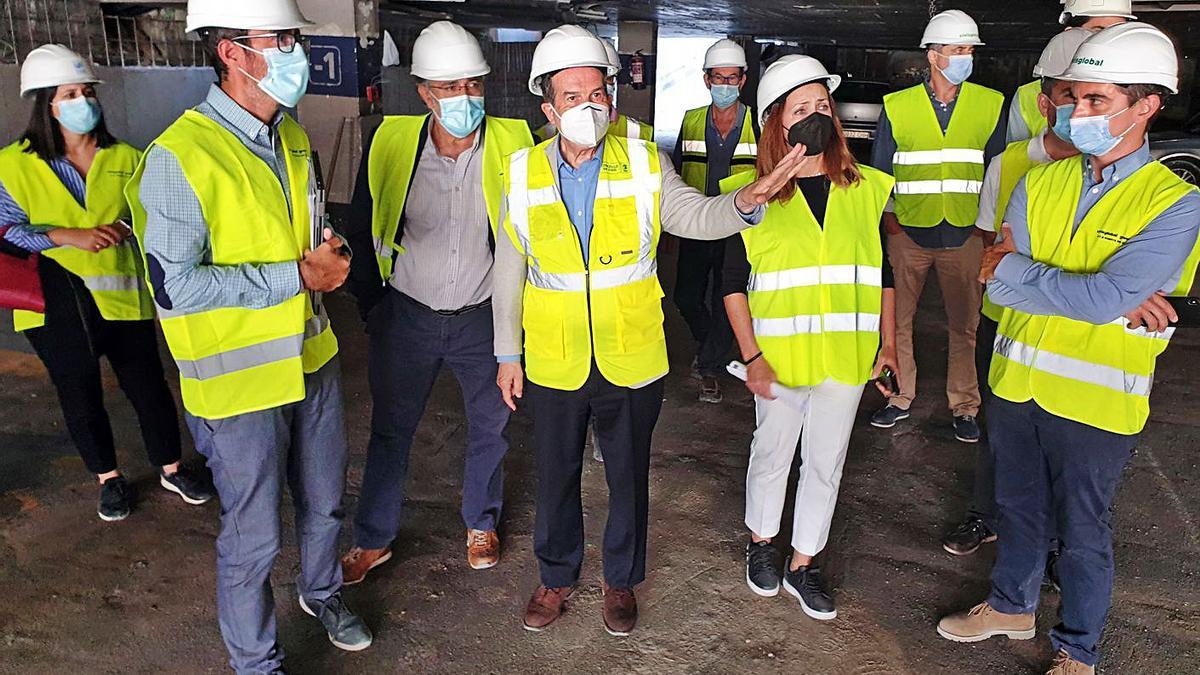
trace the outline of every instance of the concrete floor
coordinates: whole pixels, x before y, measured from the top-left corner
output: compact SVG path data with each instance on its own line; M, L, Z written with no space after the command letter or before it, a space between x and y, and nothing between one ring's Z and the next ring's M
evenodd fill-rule
M730 380L724 405L699 404L686 370L690 355L679 315L668 310L673 362L653 458L649 578L639 590L641 620L632 638L612 639L601 627L598 546L607 506L602 466L589 460L583 477L589 549L580 588L566 616L546 634L529 634L519 624L522 607L538 580L531 547L533 482L530 419L520 414L512 420L502 563L480 573L467 568L458 506L465 423L456 383L442 377L415 443L409 497L395 559L346 594L376 630L373 648L357 655L337 651L295 603L296 552L290 535L275 569L280 635L292 673L410 672L879 673L1041 673L1051 656L1046 632L1055 621L1057 596L1045 595L1036 641L996 640L968 647L943 641L933 630L938 616L984 598L993 549L961 560L942 552L938 537L961 515L969 496L973 451L952 439L940 386L945 368L944 326L931 291L918 319L923 395L911 421L887 433L864 423L880 397L868 392L854 437L824 565L839 604L839 619L825 624L808 620L790 598L761 599L749 593L743 581L743 484L753 413L748 392ZM218 673L226 662L213 608L217 506L190 507L158 488L145 461L131 410L110 377L110 405L124 466L145 496L137 512L121 524L103 524L95 515L96 492L65 432L54 394L39 362L29 354L0 350L0 598L0 673ZM1190 411L1193 388L1186 366L1200 355L1200 338L1182 336L1159 364L1152 422L1122 484L1115 514L1117 581L1100 670L1109 673L1194 673L1200 670L1200 511L1196 454L1200 417ZM331 301L342 350L352 455L347 502L352 512L361 480L370 403L366 390L364 335L346 297Z

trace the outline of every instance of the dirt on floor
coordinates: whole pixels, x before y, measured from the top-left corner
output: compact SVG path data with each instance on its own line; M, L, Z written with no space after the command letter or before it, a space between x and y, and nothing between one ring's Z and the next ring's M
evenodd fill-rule
M564 617L546 633L522 631L520 615L538 576L531 545L534 486L531 420L520 413L511 422L501 565L487 571L467 568L459 507L465 426L460 394L453 377L441 376L414 445L408 496L395 558L345 594L375 630L375 644L356 655L336 650L296 603L297 556L290 530L274 572L280 638L291 673L413 672L418 673L1042 673L1052 655L1046 633L1056 620L1058 597L1047 592L1038 617L1039 638L1024 643L997 639L969 646L939 639L934 628L939 616L974 604L986 595L994 545L966 559L944 553L938 539L963 513L969 500L974 450L953 440L944 394L945 325L935 292L930 291L917 321L921 392L912 419L887 432L869 427L865 418L881 399L871 391L863 399L823 567L838 602L838 619L824 623L808 619L789 595L764 600L750 593L744 582L744 475L754 418L750 395L732 379L723 382L727 399L721 405L699 404L688 370L691 343L675 311L667 311L673 366L653 450L648 580L638 590L641 621L629 639L609 637L601 624L599 544L607 506L602 464L587 460L583 484L588 543L581 586ZM220 673L227 667L214 609L214 548L219 506L191 507L161 489L146 463L133 413L111 376L106 384L123 467L143 495L138 510L124 522L106 525L95 516L96 487L74 452L47 376L34 355L0 350L0 673ZM1102 648L1101 673L1200 673L1200 471L1197 467L1200 414L1190 413L1200 338L1180 332L1157 372L1152 419L1124 478L1115 509L1117 576L1112 610ZM362 477L370 407L366 384L366 338L347 297L331 301L342 350L351 456L346 507L352 514ZM789 506L779 542L788 540Z

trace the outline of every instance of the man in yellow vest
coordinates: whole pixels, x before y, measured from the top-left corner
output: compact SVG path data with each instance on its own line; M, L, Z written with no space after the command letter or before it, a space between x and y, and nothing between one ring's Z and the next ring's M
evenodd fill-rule
M342 559L344 581L351 585L391 557L391 544L398 531L413 438L440 369L445 364L458 379L465 403L467 442L462 502L469 565L476 570L495 566L501 553L497 530L503 499L503 459L509 446L503 434L510 415L496 388L491 307L493 254L502 200L502 177L507 156L534 143L526 121L484 115L485 77L490 71L476 37L454 22L438 21L425 28L413 43L412 66L418 94L430 111L425 115L387 116L368 143L351 208L350 237L355 250L375 253L355 257L351 282L370 335L368 375L373 399L371 433L355 525L355 545Z
M610 110L610 124L607 134L650 141L654 141L654 130L652 126L639 120L618 112L616 101L618 86L618 76L622 68L619 54L611 41L605 37L600 39L605 48L612 74L606 77L606 87L611 101ZM544 125L538 128L535 132L538 141L547 140L557 134L557 128L554 123L549 121Z
M885 96L872 153L872 165L896 176L894 199L883 216L888 236L888 253L895 273L898 358L900 362L900 391L871 417L871 425L886 429L911 416L909 409L917 393L917 368L913 345L913 319L929 270L937 272L950 338L946 389L956 439L973 444L981 438L976 418L981 403L974 363L974 344L982 292L976 278L983 245L974 228L985 165L1004 150L1004 98L999 92L969 82L975 47L982 45L975 20L960 10L947 10L931 18L920 43L926 50L931 75L925 82Z
M989 427L995 458L999 543L987 601L941 620L937 631L947 639L970 643L1001 634L1018 640L1033 638L1048 524L1056 519L1062 550L1058 565L1061 587L1060 623L1049 633L1056 654L1050 675L1091 675L1099 658L1098 647L1111 601L1113 574L1111 512L1120 477L1146 422L1156 359L1167 347L1175 318L1160 293L1187 294L1197 267L1196 241L1200 225L1200 194L1150 156L1145 134L1168 96L1178 92L1178 65L1174 43L1151 25L1131 22L1101 30L1080 46L1062 79L1071 80L1076 107L1070 122L1072 142L1084 155L1032 168L1017 186L1006 209L1004 241L985 252L981 273L992 299L1003 308L990 375Z
M738 99L746 81L747 60L743 48L733 40L721 39L708 48L703 65L704 81L713 103L685 112L672 160L685 183L709 196L721 195L720 181L735 173L753 171L757 154L757 135L750 109ZM700 380L699 401L718 404L723 398L718 381L725 369L733 339L721 292L725 242L682 239L679 243L677 275L673 298L688 326L696 344L692 375Z
M534 539L542 583L528 603L523 624L530 631L542 631L557 619L580 574L584 544L580 480L587 421L594 415L610 492L604 546L604 624L612 635L628 635L637 621L634 587L645 578L649 456L652 435L662 403L663 379L668 369L656 251L661 232L713 239L729 236L761 220L764 203L797 173L800 154L792 150L774 172L730 195L707 197L682 182L653 142L607 135L609 101L603 77L611 70L602 45L585 29L567 25L548 32L534 52L529 88L544 99L541 110L560 128L559 137L512 155L505 175L506 195L502 234L498 234L493 311L496 323L497 385L512 409L526 391L522 352L529 377L528 400L532 406L538 474L538 500Z
M1041 76L1037 101L1039 114L1043 120L1042 129L1034 138L1010 143L1004 152L988 165L980 195L979 211L975 225L987 246L993 243L1000 228L1009 199L1017 183L1032 167L1080 154L1070 142L1070 119L1075 107L1071 82L1057 78L1067 69L1079 45L1093 33L1086 31L1073 29L1056 34L1048 43L1038 60ZM982 439L977 448L974 482L973 501L965 519L942 539L943 549L954 555L970 555L983 544L995 541L994 474L994 456L987 440ZM977 331L975 357L980 389L985 399L988 391L986 384L1001 309L989 300L985 294Z
M262 0L252 4L227 0L189 0L186 30L199 34L218 78L203 103L182 115L151 145L126 190L165 338L179 370L186 419L198 451L206 457L221 504L222 521L217 543L217 611L222 635L237 673L280 673L284 655L276 637L275 603L269 575L281 543L280 503L286 483L293 499L300 560L296 600L304 612L317 617L335 646L355 652L371 645L371 631L344 603L337 547L347 452L336 341L320 297L342 285L350 266L341 241L319 220L309 140L301 126L280 108L295 108L307 88L309 63L298 29L310 26L293 0Z
M1045 53L1032 70L1036 79L1019 87L1010 102L1008 117L1007 138L1008 143L1025 140L1038 135L1047 125L1039 110L1038 99L1041 87L1041 78L1045 77ZM1069 30L1079 29L1092 32L1136 18L1132 13L1132 0L1063 0L1063 10L1058 21Z

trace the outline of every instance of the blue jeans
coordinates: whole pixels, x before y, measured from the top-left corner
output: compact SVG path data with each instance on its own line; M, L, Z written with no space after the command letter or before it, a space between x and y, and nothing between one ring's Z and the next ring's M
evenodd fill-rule
M510 414L496 385L497 365L493 348L493 323L490 305L452 316L438 314L391 289L368 316L369 348L369 380L373 402L371 431L360 499L355 517L355 544L367 549L388 547L398 532L413 439L435 381L443 363L456 375L462 392L467 420L467 442L463 480L461 514L467 529L496 530L503 501L503 459L509 447L504 434Z
M230 666L239 674L271 673L280 668L284 655L276 640L276 623L270 571L280 548L281 528L279 508L286 480L294 505L301 566L296 589L307 600L323 602L342 588L342 578L336 545L342 518L341 502L347 457L339 366L336 358L305 379L307 394L302 402L214 421L185 415L198 451L207 459L221 503L221 529L217 541L217 603L221 633L231 657Z
M1060 622L1049 635L1056 651L1064 648L1074 659L1093 666L1098 660L1097 649L1111 603L1114 570L1112 548L1111 509L1120 477L1138 437L1118 435L1053 415L1032 402L1015 403L992 396L987 409L992 447L995 452L998 552L992 575L992 592L988 601L995 610L1013 615L1036 612L1046 558L1046 540L1052 517L1056 517L1061 548L1058 570L1061 582Z

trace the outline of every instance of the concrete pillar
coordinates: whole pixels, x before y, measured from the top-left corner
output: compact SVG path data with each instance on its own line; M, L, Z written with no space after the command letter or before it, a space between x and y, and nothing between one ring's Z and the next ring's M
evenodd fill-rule
M657 44L657 26L656 22L634 21L621 21L618 25L618 51L622 58L622 63L627 65L630 57L640 51L646 62L646 88L639 90L634 88L627 83L620 84L618 91L618 110L622 113L653 125L655 98L654 64Z

